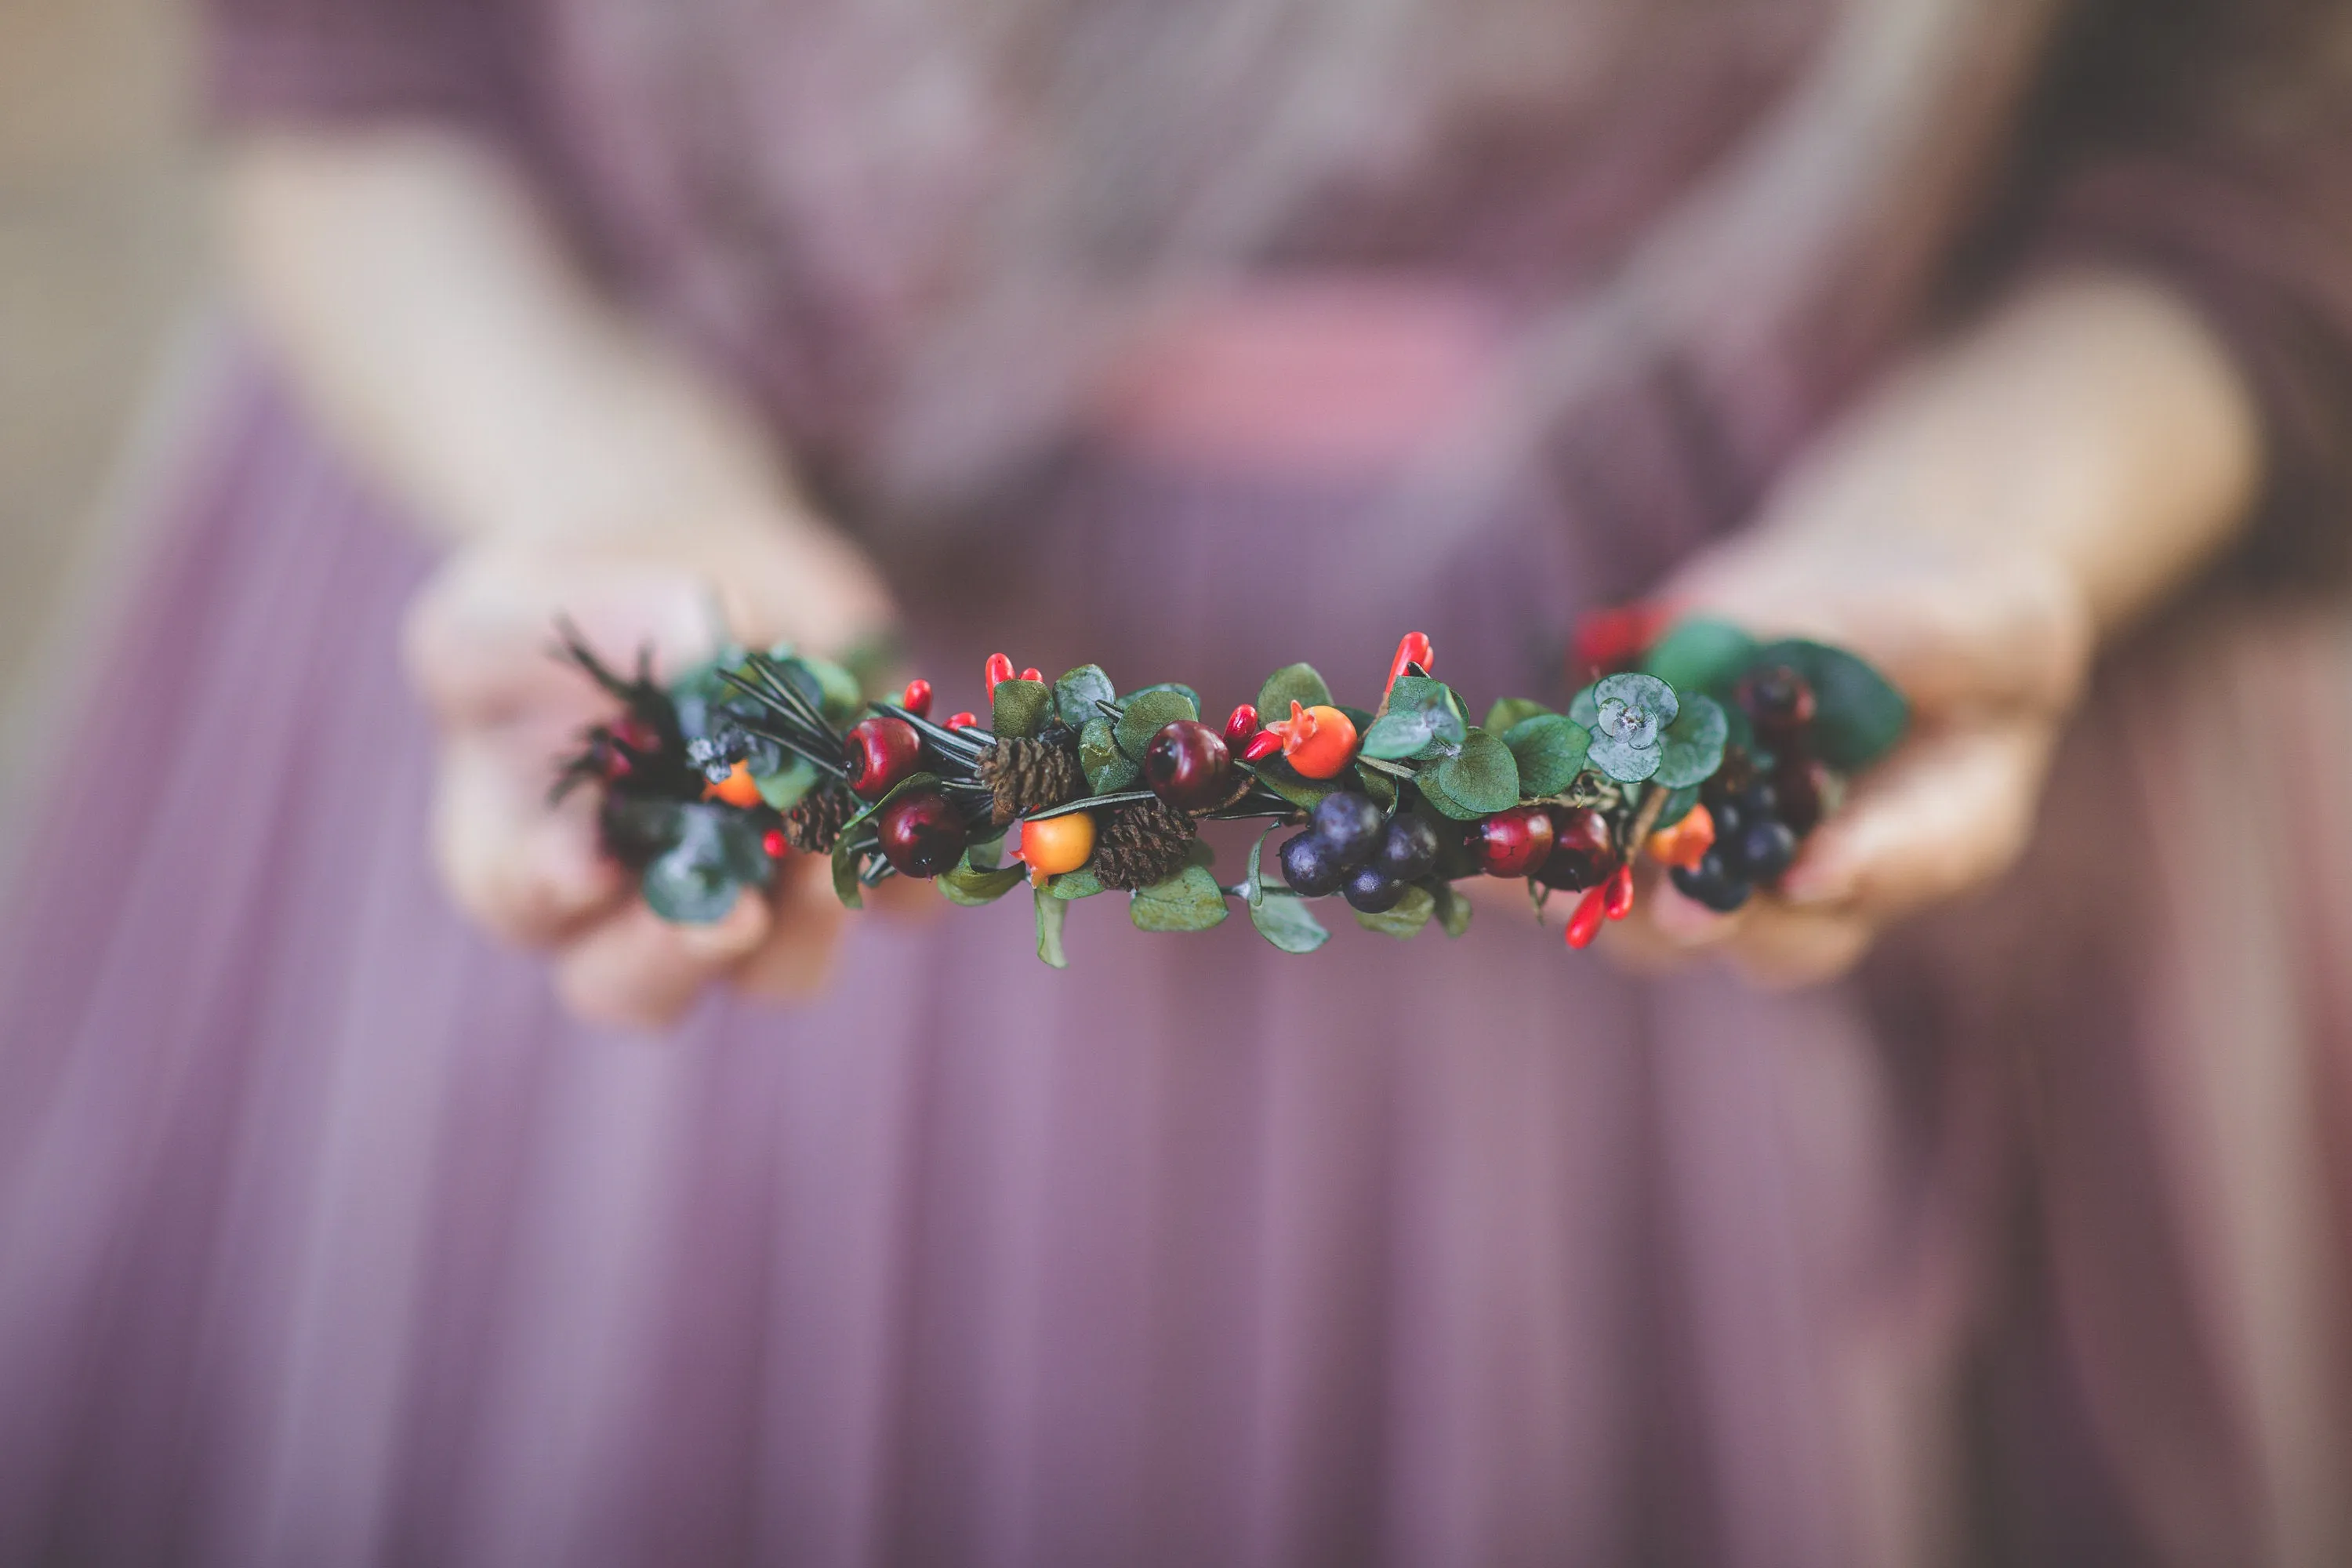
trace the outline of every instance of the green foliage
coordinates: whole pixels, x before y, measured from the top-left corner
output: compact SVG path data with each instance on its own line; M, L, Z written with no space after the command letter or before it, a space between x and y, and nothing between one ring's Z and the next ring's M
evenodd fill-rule
M1520 795L1528 799L1539 799L1565 792L1584 767L1592 738L1585 728L1560 715L1542 713L1520 720L1502 735L1517 765Z
M1858 771L1881 757L1901 740L1909 720L1908 701L1869 664L1847 651L1810 641L1793 639L1770 644L1756 652L1750 669L1783 665L1794 669L1812 689L1816 710L1811 733L1815 754L1829 766L1846 772Z
M1306 953L1318 950L1329 940L1329 932L1313 914L1303 899L1293 896L1273 896L1248 907L1253 927L1277 949L1289 953Z
M687 924L712 923L726 916L744 886L764 887L772 874L772 865L761 843L761 834L742 813L714 805L683 805L677 819L677 840L647 865L639 882L647 905L663 919Z
M1758 647L1756 640L1740 628L1724 621L1701 618L1677 623L1650 649L1643 661L1643 670L1681 691L1726 692L1751 663Z
M1063 931L1067 910L1067 901L1037 889L1034 900L1036 949L1039 958L1055 969L1067 968L1068 962L1063 942Z
M1132 786L1139 777L1139 767L1121 754L1116 743L1114 725L1108 718L1097 717L1086 723L1079 733L1078 758L1093 793L1112 794Z
M1045 729L1054 711L1054 692L1041 681L1012 679L998 682L993 694L991 728L999 738L1034 737Z
M1534 700L1523 698L1503 698L1496 700L1490 707L1480 727L1496 734L1505 734L1518 724L1530 719L1549 715L1553 710Z
M1090 868L1083 867L1075 870L1050 876L1047 880L1047 889L1053 897L1067 901L1093 896L1105 890L1096 872Z
M1098 705L1115 700L1115 689L1106 672L1099 666L1087 664L1064 673L1054 685L1055 709L1062 723L1076 730L1101 716Z
M1473 910L1470 900L1456 890L1449 881L1438 880L1432 888L1435 919L1449 940L1465 935L1471 924Z
M1392 687L1386 712L1360 731L1360 754L1382 760L1448 754L1463 742L1465 727L1457 698L1440 682L1423 678L1403 676Z
M1693 694L1686 697L1674 722L1663 731L1660 762L1653 774L1653 782L1671 789L1697 785L1712 775L1721 764L1728 728L1724 709L1708 696Z
M1125 700L1114 732L1118 749L1129 758L1140 763L1155 732L1171 721L1198 718L1198 701L1169 688L1159 688L1132 695Z
M1599 680L1591 690L1594 709L1589 760L1609 777L1622 783L1640 783L1654 775L1663 762L1663 735L1677 718L1681 705L1673 689L1656 678L1638 673L1620 673Z
M859 835L845 829L837 839L831 853L831 872L834 889L838 900L845 908L862 909L862 888L857 874L863 852L874 848L877 842L875 833L869 828Z
M1346 774L1331 780L1309 780L1301 775L1285 760L1275 756L1256 765L1259 781L1268 789L1285 800L1303 810L1310 810L1319 800L1349 782Z
M764 802L774 810L783 812L796 805L823 777L806 759L784 752L785 763L780 771L756 776L755 782Z
M1179 682L1163 682L1145 687L1128 694L1128 701L1151 694L1167 693L1181 698L1189 707L1191 712L1179 716L1198 718L1201 710L1201 699L1196 689L1186 684Z
M1256 702L1262 723L1287 719L1294 700L1307 707L1330 704L1332 696L1325 681L1311 665L1297 662L1276 671L1262 684Z
M1467 731L1457 754L1441 760L1420 776L1425 795L1433 779L1439 793L1458 811L1432 796L1433 802L1449 814L1471 817L1505 810L1519 802L1520 785L1517 765L1509 747L1499 738L1475 727Z
M988 904L1003 896L1024 879L1024 869L1017 865L986 868L974 864L970 850L958 865L937 878L940 892L952 902L970 907Z
M1596 682L1580 689L1571 698L1566 715L1580 726L1591 731L1598 724L1597 686Z
M1356 920L1364 929L1404 940L1418 934L1431 921L1435 911L1435 899L1428 889L1416 885L1406 889L1399 902L1389 910L1376 914L1352 910Z
M1675 788L1669 793L1653 826L1653 831L1661 831L1675 826L1687 816L1701 797L1701 789L1697 784Z
M1223 892L1213 875L1200 866L1191 864L1174 877L1135 891L1130 901L1130 917L1137 929L1154 931L1188 931L1207 930L1224 921L1228 914Z

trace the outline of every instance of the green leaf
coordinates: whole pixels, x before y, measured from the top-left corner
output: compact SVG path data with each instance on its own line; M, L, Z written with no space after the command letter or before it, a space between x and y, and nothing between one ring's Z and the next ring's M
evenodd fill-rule
M1275 757L1256 765L1258 779L1267 789L1301 809L1309 810L1326 795L1341 787L1341 780L1309 780L1297 773L1284 759Z
M839 901L847 908L862 909L862 889L858 878L858 866L861 851L874 847L876 840L869 835L859 839L845 830L837 839L831 854L831 867L834 889Z
M1435 910L1434 897L1427 889L1416 885L1407 888L1399 902L1389 910L1375 914L1354 910L1355 920L1365 929L1403 940L1414 936L1430 922Z
M1910 718L1907 700L1868 663L1845 650L1793 638L1759 649L1749 668L1783 665L1792 668L1812 688L1816 710L1810 734L1815 754L1825 763L1843 772L1856 772L1882 756L1901 740Z
M822 777L814 766L803 758L786 752L787 762L781 771L758 777L755 781L763 800L771 808L782 813L796 805Z
M1392 709L1362 732L1360 750L1363 755L1378 759L1391 760L1413 757L1434 742L1458 745L1465 731L1460 717L1443 706L1427 708Z
M1448 938L1458 938L1466 933L1471 924L1473 907L1471 901L1454 889L1450 882L1440 880L1432 887L1436 921Z
M1061 675L1054 688L1055 709L1063 723L1072 728L1080 728L1101 715L1097 703L1113 701L1117 690L1101 667L1088 663Z
M1596 694L1597 683L1581 689L1571 698L1567 712L1568 717L1590 731L1597 726L1598 711Z
M1033 737L1045 729L1053 712L1054 694L1042 681L1014 679L999 681L993 695L991 728L999 738Z
M1674 826L1685 819L1698 802L1702 792L1697 784L1674 788L1668 795L1658 816L1653 826L1653 831L1661 831Z
M1272 897L1248 907L1254 927L1272 944L1285 952L1302 953L1314 952L1329 941L1329 932L1307 908L1306 900L1296 897Z
M1385 708L1389 713L1433 709L1443 710L1459 719L1463 717L1463 710L1458 696L1443 682L1425 677L1404 676L1400 678L1390 689Z
M1542 798L1566 791L1584 766L1592 737L1585 728L1560 715L1542 714L1522 720L1502 735L1517 765L1520 793L1528 798Z
M1588 755L1591 763L1610 778L1620 783L1643 782L1656 773L1663 758L1663 745L1639 748L1628 745L1604 733L1592 737Z
M1112 721L1099 716L1087 722L1081 731L1079 741L1079 759L1092 791L1097 794L1113 794L1129 787L1139 778L1139 768L1118 752Z
M1398 787L1395 778L1384 773L1365 768L1358 773L1357 781L1363 793L1384 811L1393 809L1398 797Z
M1679 700L1674 689L1657 678L1635 672L1627 672L1610 676L1596 683L1593 689L1597 714L1612 702L1621 702L1636 712L1654 717L1661 731L1674 721L1679 712Z
M1152 931L1188 931L1207 930L1223 921L1228 914L1223 891L1213 876L1200 866L1188 866L1176 876L1137 890L1131 898L1130 917L1137 929Z
M1750 664L1759 646L1754 638L1742 629L1724 621L1701 618L1678 623L1647 652L1643 669L1683 692L1727 690Z
M1521 698L1503 698L1493 703L1480 727L1496 734L1504 734L1526 720L1550 715L1553 710L1535 700Z
M1189 710L1177 716L1199 718L1201 710L1201 700L1196 689L1186 684L1179 682L1161 682L1142 688L1128 694L1122 701L1130 701L1148 695L1165 693L1182 698Z
M1255 908L1265 900L1265 889L1262 870L1263 851L1266 841L1277 828L1270 825L1254 843L1247 858L1244 880L1240 885L1239 895L1248 906Z
M742 886L764 886L772 868L761 845L761 836L742 814L704 805L688 805L680 814L678 841L646 866L639 885L647 905L662 919L678 923L703 924L719 921L731 910Z
M824 717L838 727L854 722L866 710L866 700L858 679L847 668L825 658L803 654L793 660L812 675L819 689L819 705Z
M1312 665L1296 663L1272 673L1262 685L1256 703L1262 723L1287 719L1294 700L1307 708L1332 703L1330 690Z
M1025 870L1017 865L993 868L982 868L972 866L969 853L957 866L937 879L940 892L952 902L967 906L987 905L1005 894L1024 879Z
M1067 901L1096 895L1105 890L1096 872L1089 868L1083 868L1049 877L1046 887L1052 897Z
M1519 774L1513 754L1502 740L1478 728L1467 731L1460 753L1437 763L1434 771L1439 785L1452 800L1481 816L1505 810L1517 804L1520 795Z
M1422 770L1414 781L1425 801L1442 816L1458 821L1475 821L1492 813L1455 799L1447 792L1439 767Z
M1205 839L1194 838L1188 847L1187 854L1192 864L1203 868L1213 868L1215 858L1215 850Z
M1049 966L1058 969L1066 968L1068 963L1063 942L1063 931L1067 910L1067 901L1037 889L1034 900L1037 954Z
M1198 718L1197 703L1181 693L1162 688L1138 693L1125 699L1114 731L1118 749L1139 763L1154 734L1171 721Z
M1653 776L1655 783L1674 790L1702 784L1721 766L1728 728L1724 710L1712 698L1693 693L1685 698L1676 720L1661 734L1661 762Z

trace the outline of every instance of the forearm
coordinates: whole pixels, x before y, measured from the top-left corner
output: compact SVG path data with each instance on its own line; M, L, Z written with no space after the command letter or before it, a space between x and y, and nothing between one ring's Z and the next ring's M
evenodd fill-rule
M747 413L601 298L563 249L519 180L491 151L447 132L390 131L257 136L230 149L221 195L229 257L242 293L310 406L338 441L430 527L457 540L499 534L547 540L615 535L685 518L756 522L799 515L788 485Z

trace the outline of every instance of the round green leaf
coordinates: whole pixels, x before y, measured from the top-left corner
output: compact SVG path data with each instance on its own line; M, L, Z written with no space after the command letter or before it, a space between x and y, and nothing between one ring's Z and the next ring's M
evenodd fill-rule
M1429 923L1435 911L1435 901L1433 894L1426 889L1417 885L1406 889L1401 900L1389 910L1379 913L1354 912L1356 921L1365 929L1403 940L1414 936Z
M1596 727L1598 716L1596 687L1589 685L1577 692L1571 699L1566 715L1589 731Z
M1432 886L1436 921L1448 938L1458 938L1466 933L1471 924L1473 907L1469 900L1456 891L1450 883L1441 880Z
M1034 900L1037 956L1050 966L1059 969L1066 968L1068 962L1063 942L1063 932L1067 911L1067 901L1037 889Z
M1097 703L1113 701L1117 690L1099 666L1088 664L1064 673L1055 684L1055 705L1061 722L1076 729L1100 715Z
M1206 930L1223 922L1229 913L1222 889L1208 870L1192 864L1172 878L1135 891L1130 901L1130 917L1137 929L1153 931L1188 931Z
M1554 710L1529 698L1502 698L1493 703L1480 727L1496 734L1504 734L1520 723L1529 719L1549 715Z
M1728 727L1724 710L1709 697L1694 694L1685 699L1677 719L1662 733L1659 763L1653 775L1655 782L1673 789L1699 784L1713 774L1722 763Z
M1683 692L1727 690L1752 660L1759 645L1746 631L1727 622L1704 618L1680 622L1653 647L1643 659L1643 670Z
M1299 898L1277 896L1264 899L1248 906L1253 925L1270 943L1285 952L1302 953L1314 952L1329 941L1329 933Z
M1163 688L1135 694L1123 700L1121 714L1114 728L1118 749L1129 758L1140 763L1154 734L1171 721L1198 718L1197 702L1176 691Z
M1435 741L1459 745L1465 731L1460 717L1444 706L1391 710L1362 732L1360 747L1362 755L1383 760L1393 760L1415 756Z
M1196 689L1186 684L1178 682L1161 682L1129 692L1124 700L1129 701L1151 694L1167 693L1181 697L1190 710L1181 717L1199 718L1201 710L1201 700Z
M1046 890L1054 897L1067 901L1093 896L1105 890L1096 872L1091 868L1081 868L1072 871L1053 875L1047 879Z
M1593 694L1597 715L1600 706L1617 701L1654 718L1661 731L1675 721L1680 706L1675 689L1658 678L1632 671L1610 676L1594 684Z
M1545 714L1522 720L1502 736L1517 764L1520 793L1530 799L1553 795L1567 790L1584 767L1592 737L1585 728L1561 715Z
M1140 774L1138 766L1120 753L1115 742L1113 723L1108 718L1097 717L1081 728L1079 742L1079 759L1092 791L1097 794L1113 794L1131 786Z
M1505 810L1517 804L1520 796L1519 773L1513 754L1502 740L1479 728L1467 731L1459 753L1438 762L1433 769L1438 785L1452 801L1480 816Z
M765 885L771 865L750 822L740 814L707 805L688 805L680 813L678 842L648 864L641 879L641 889L648 906L663 919L679 923L706 924L720 920L731 910L741 887Z
M1024 868L1017 865L993 868L974 868L968 856L957 866L937 879L940 890L950 901L966 906L985 905L1006 894L1025 878Z
M1663 746L1657 745L1643 748L1630 746L1606 734L1595 734L1590 746L1589 761L1609 777L1620 783L1636 783L1645 781L1657 772L1663 757Z
M814 766L804 758L786 752L786 762L781 771L756 777L755 782L763 801L772 808L780 812L788 810L801 800L821 777Z
M1262 685L1255 703L1263 723L1288 718L1293 700L1307 708L1331 703L1331 694L1325 681L1310 664L1296 663L1272 673Z
M1045 729L1053 712L1054 692L1041 681L1013 679L999 681L993 692L991 728L999 738L1033 737Z

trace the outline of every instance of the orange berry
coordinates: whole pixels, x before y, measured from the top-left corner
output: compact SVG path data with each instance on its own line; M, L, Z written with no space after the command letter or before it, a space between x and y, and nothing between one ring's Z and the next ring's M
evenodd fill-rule
M1694 805L1688 814L1673 826L1654 832L1645 840L1644 847L1650 858L1664 865L1694 870L1715 842L1716 831L1711 815L1703 804Z
M726 780L705 784L704 799L715 799L740 808L749 808L761 805L762 797L746 763L739 762L734 763Z
M1078 811L1042 819L1024 821L1021 827L1019 856L1030 867L1032 882L1042 886L1045 878L1082 868L1095 849L1097 832L1095 820L1089 813Z
M1307 709L1294 700L1290 720L1266 728L1281 731L1284 756L1302 777L1319 780L1336 777L1351 763L1358 751L1358 734L1353 721L1340 709L1321 705Z

